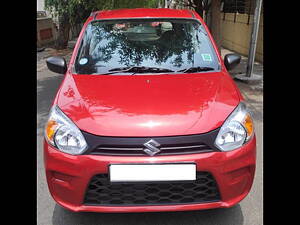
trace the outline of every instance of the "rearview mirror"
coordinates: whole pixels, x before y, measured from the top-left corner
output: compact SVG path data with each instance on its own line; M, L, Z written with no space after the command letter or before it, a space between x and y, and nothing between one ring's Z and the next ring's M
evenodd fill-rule
M235 54L229 53L231 54L226 54L224 58L224 63L227 70L231 70L239 64L241 59L241 56L237 54Z
M51 57L48 57L46 61L48 69L53 72L61 74L65 74L67 70L67 66L66 61L63 57L55 56Z

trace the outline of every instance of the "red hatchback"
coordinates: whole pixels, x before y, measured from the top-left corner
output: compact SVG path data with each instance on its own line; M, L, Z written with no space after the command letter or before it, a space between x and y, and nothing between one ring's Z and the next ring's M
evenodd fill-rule
M72 56L68 65L64 59L59 57L51 57L47 59L48 69L65 75L53 103L45 129L44 154L45 169L50 193L58 204L73 211L116 212L176 211L230 207L242 200L249 192L253 182L256 158L256 142L251 115L240 92L227 71L231 69L240 62L240 56L233 54L226 55L223 61L205 24L198 14L190 10L158 9L126 9L93 12L87 20L79 36Z

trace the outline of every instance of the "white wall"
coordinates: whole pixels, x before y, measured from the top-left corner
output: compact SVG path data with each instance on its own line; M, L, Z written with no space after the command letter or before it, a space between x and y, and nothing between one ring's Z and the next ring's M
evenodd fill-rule
M44 0L37 0L37 11L44 11Z

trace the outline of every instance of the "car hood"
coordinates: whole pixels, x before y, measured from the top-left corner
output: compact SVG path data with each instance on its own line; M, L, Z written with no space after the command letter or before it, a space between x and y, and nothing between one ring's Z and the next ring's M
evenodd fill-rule
M109 136L164 136L183 135L205 133L220 127L225 120L238 104L240 100L235 84L229 76L221 72L209 72L211 73L155 75L88 75L68 74L66 75L55 102L66 115L82 130L96 135Z

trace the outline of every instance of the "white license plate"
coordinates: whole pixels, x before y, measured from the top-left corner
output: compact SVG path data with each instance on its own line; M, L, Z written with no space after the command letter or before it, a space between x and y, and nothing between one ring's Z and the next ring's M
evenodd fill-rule
M112 182L124 182L155 181L179 181L196 180L196 164L189 163L185 164L113 164L109 166L110 180Z

